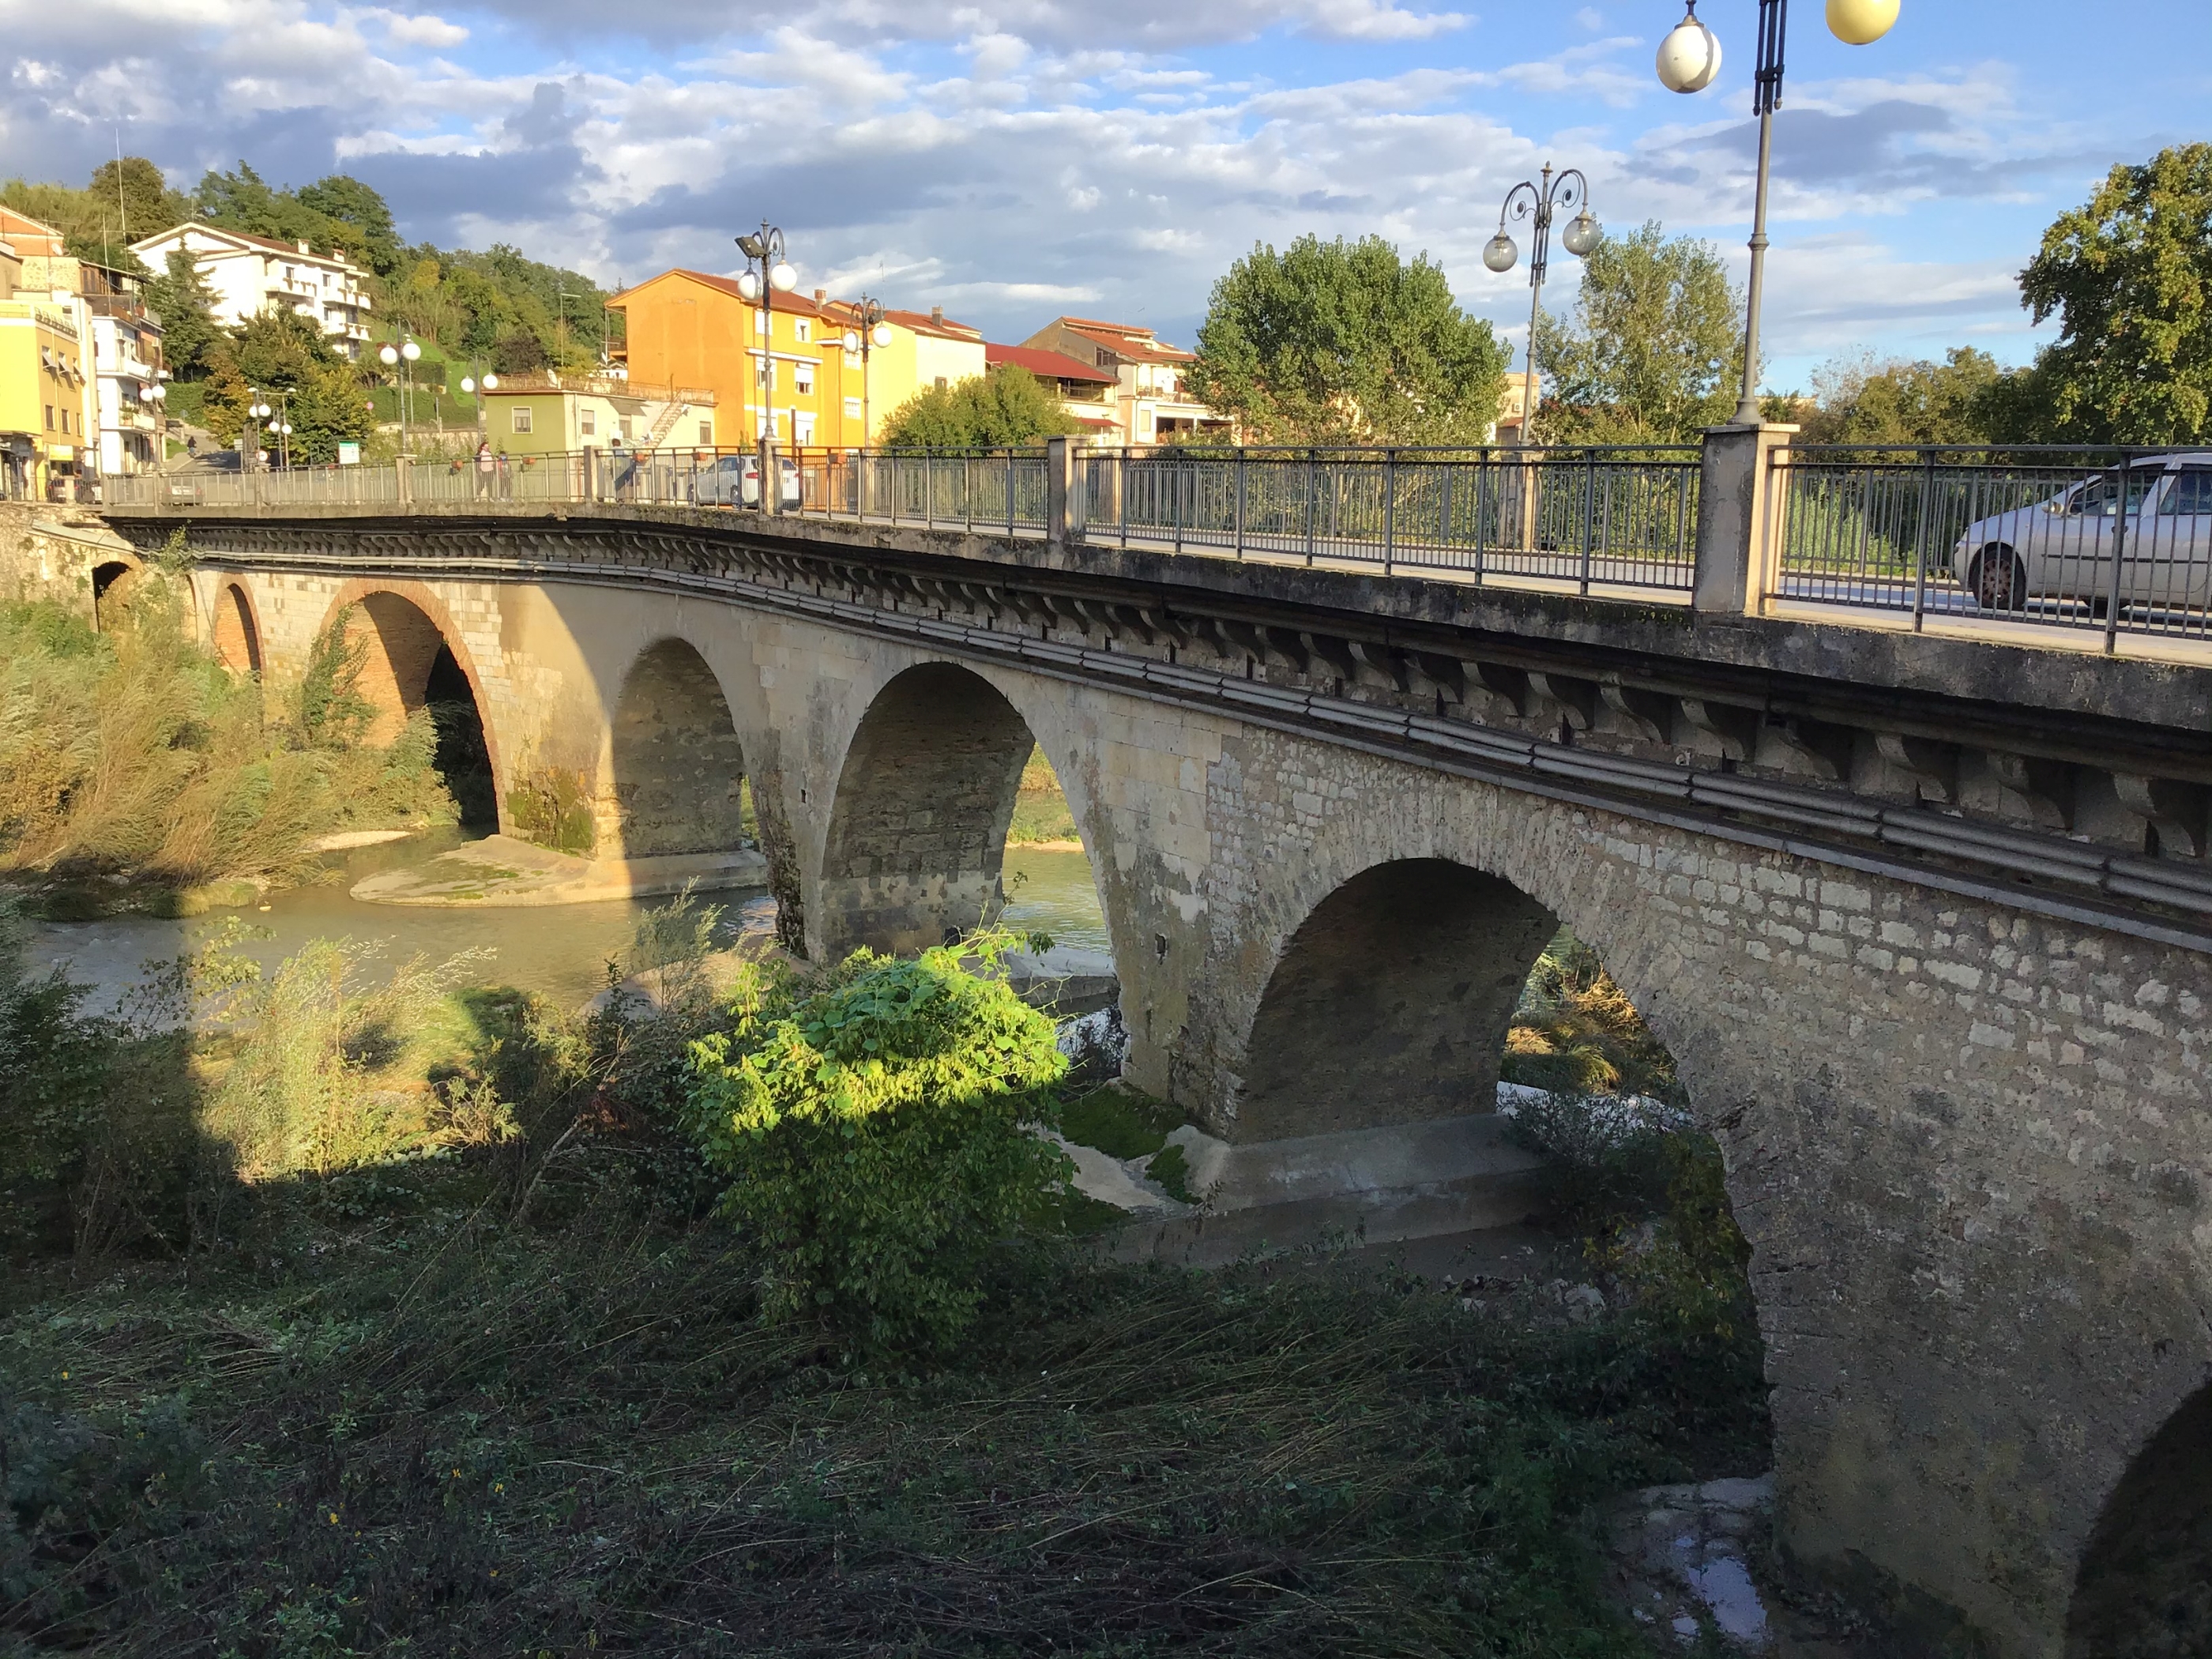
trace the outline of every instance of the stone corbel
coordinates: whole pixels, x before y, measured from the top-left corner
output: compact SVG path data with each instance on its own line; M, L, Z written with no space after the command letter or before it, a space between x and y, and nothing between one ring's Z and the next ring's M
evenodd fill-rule
M1412 684L1406 653L1382 645L1354 640L1349 641L1351 654L1368 670L1375 683L1400 693L1410 693Z
M1558 707L1565 723L1576 732L1587 731L1595 717L1597 703L1597 689L1594 682L1546 671L1530 671L1526 677L1532 693Z
M2170 856L2200 858L2207 855L2208 791L2202 786L2117 771L2110 775L2121 804L2156 829L2160 851Z
M1139 607L1127 604L1116 604L1106 607L1121 630L1133 635L1148 646L1157 643L1157 637L1146 615Z
M1465 703L1468 700L1468 680L1465 666L1456 659L1425 652L1411 653L1412 671L1416 683L1415 689L1425 695L1433 692L1452 702Z
M1516 717L1529 718L1538 697L1532 686L1529 674L1517 667L1482 661L1467 663L1480 687L1506 706Z
M1809 720L1792 717L1778 720L1770 718L1759 727L1752 763L1790 775L1806 777L1822 781L1838 781L1847 777L1850 765L1850 732Z
M1876 750L1885 762L1912 777L1919 799L1945 806L1959 804L1959 748L1954 744L1882 731L1874 734Z
M2047 830L2071 829L2074 813L2074 793L2071 772L2063 764L1999 751L1981 751L1972 779L1961 778L1962 803Z
M1358 665L1353 654L1354 647L1343 639L1324 634L1301 632L1295 636L1305 648L1311 659L1326 666L1340 680L1348 684L1357 678Z
M1723 759L1738 763L1747 761L1755 748L1760 716L1756 710L1686 696L1678 702L1684 721L1693 732L1708 740L1711 748Z
M1671 711L1668 699L1659 695L1623 684L1615 676L1598 682L1599 697L1620 723L1643 741L1662 745L1668 743Z

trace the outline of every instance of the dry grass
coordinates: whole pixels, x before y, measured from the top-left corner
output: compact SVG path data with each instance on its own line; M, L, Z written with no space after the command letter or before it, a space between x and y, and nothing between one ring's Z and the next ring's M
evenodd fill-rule
M174 889L237 877L277 884L313 878L321 867L311 842L333 830L451 821L455 809L431 764L436 736L424 716L388 749L368 749L339 733L320 733L295 709L273 708L256 680L234 678L186 636L181 580L155 570L135 589L128 626L98 635L51 605L0 607L0 872L52 884L118 877Z

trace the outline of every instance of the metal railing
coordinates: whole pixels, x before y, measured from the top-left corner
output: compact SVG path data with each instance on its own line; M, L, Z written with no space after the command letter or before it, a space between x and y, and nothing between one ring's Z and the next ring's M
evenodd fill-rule
M2089 447L1930 447L1914 449L1803 446L1774 451L1770 464L1767 599L1907 615L1917 629L1933 615L1947 623L1980 617L2102 632L2110 650L2120 634L2207 638L2212 604L2212 452Z
M1088 539L1226 551L1237 556L1379 566L1384 572L1449 570L1474 580L1505 576L1573 584L1579 592L1627 587L1688 592L1694 577L1701 452L1693 445L1635 448L1518 449L1163 449L1080 453L1077 464L1085 533Z

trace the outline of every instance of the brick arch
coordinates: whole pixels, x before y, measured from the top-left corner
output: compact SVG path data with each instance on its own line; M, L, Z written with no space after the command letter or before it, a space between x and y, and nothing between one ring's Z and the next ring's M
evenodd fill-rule
M224 579L216 593L209 629L210 644L222 665L234 673L261 674L263 665L263 636L257 608L244 580L234 576Z
M678 635L657 638L638 653L624 672L610 725L611 769L615 799L608 843L626 857L726 851L741 840L739 789L745 770L744 752L729 703L716 673L696 647Z
M481 673L446 605L427 584L404 579L356 578L348 580L333 598L319 626L319 634L349 607L360 607L352 628L356 636L366 625L370 647L362 690L379 708L379 717L370 733L372 742L389 743L410 714L422 706L429 671L441 643L449 650L467 682L482 726L504 829L507 775L492 703ZM424 629L409 619L409 610L427 626L427 648ZM392 625L389 637L382 622Z

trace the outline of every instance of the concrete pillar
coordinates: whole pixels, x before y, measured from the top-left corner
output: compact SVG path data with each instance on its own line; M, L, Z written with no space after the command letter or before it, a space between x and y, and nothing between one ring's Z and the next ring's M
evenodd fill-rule
M781 493L775 445L771 430L760 435L757 445L758 489L758 508L764 514L774 516L781 512Z
M1046 525L1048 544L1080 544L1085 539L1084 506L1075 470L1075 451L1066 435L1048 438L1046 445L1047 495Z
M1799 428L1788 424L1762 423L1712 427L1704 431L1692 607L1698 612L1721 615L1756 614L1766 592L1771 590L1771 550L1779 544L1779 524L1769 524L1768 484L1771 452L1785 446Z

